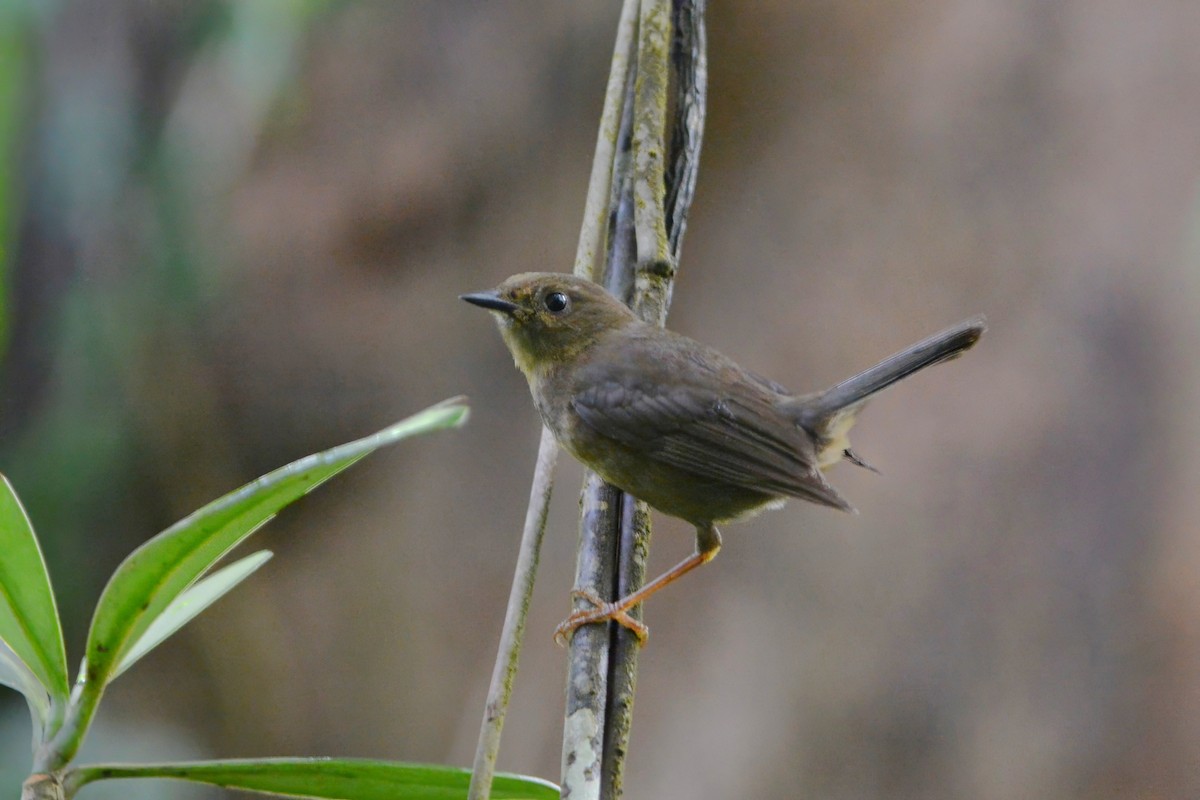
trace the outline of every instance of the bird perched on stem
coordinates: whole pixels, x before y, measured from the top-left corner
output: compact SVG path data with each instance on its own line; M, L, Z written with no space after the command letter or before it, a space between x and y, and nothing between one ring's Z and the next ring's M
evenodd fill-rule
M509 278L492 291L461 295L461 299L494 312L504 341L528 383L542 420L563 447L607 482L696 527L696 553L633 593L609 603L588 595L594 608L575 611L556 629L560 642L579 626L611 619L631 629L644 641L648 630L627 612L660 589L716 556L722 544L716 524L744 517L794 497L848 511L853 509L826 480L823 472L842 459L870 468L849 446L848 433L858 412L871 395L924 368L956 357L975 344L986 329L983 316L971 318L919 342L829 389L799 396L743 368L705 344L646 323L597 284L565 273L524 273Z

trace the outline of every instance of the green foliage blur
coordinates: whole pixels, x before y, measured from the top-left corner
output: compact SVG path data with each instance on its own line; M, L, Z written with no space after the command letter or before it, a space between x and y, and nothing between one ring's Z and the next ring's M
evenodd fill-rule
M156 504L152 482L133 469L147 447L160 453L183 444L182 460L200 443L162 440L154 416L163 413L145 390L148 381L170 383L171 376L146 374L151 365L166 363L181 373L203 366L205 344L195 340L201 315L220 299L230 275L220 235L220 204L241 164L252 156L254 135L221 135L232 128L239 133L256 131L293 80L298 61L297 44L330 4L325 2L169 3L167 19L130 20L151 58L128 73L123 65L99 63L77 74L46 75L44 40L63 24L60 15L79 13L81 25L97 24L96 36L113 35L118 12L33 0L7 0L0 13L0 353L17 343L22 349L7 358L5 382L26 388L4 398L0 427L0 457L45 529L57 533L47 544L52 564L68 563L129 542L95 542L86 531L119 525L142 531L161 509L122 519L104 518L118 512L106 498L134 495ZM201 71L213 71L228 90L231 113L221 120L167 114L166 95ZM179 414L210 421L217 413L213 393L195 382ZM97 587L85 581L64 586L64 606L77 638L81 606ZM54 146L31 152L30 137L35 134ZM115 247L122 269L106 269Z

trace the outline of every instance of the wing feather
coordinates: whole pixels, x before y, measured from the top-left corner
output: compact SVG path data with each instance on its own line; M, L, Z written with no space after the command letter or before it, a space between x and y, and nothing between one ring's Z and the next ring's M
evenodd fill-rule
M573 407L580 420L592 430L652 458L701 477L774 494L797 497L847 510L849 506L825 480L818 467L813 444L806 432L774 409L772 396L747 380L741 392L729 387L729 375L708 385L693 383L647 383L643 372L612 370L611 363L603 379L584 381L584 388L574 394Z

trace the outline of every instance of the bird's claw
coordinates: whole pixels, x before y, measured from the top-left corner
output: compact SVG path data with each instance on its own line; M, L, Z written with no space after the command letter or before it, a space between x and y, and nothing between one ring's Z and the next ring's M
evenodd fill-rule
M607 603L592 593L584 590L576 590L571 591L572 597L584 599L592 605L592 609L579 609L574 611L555 628L554 641L561 646L565 647L574 631L583 625L601 622L614 621L631 631L637 639L640 645L645 645L649 634L648 627L630 616L626 608L622 608L619 603Z

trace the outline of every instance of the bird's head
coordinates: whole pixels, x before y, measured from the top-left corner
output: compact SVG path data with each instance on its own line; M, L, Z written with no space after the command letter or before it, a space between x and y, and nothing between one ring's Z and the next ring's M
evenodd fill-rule
M497 320L503 337L518 366L528 377L542 368L569 361L606 334L637 321L637 317L623 304L597 284L571 275L558 273L526 273L512 276L490 291L462 295L461 299L491 311Z

